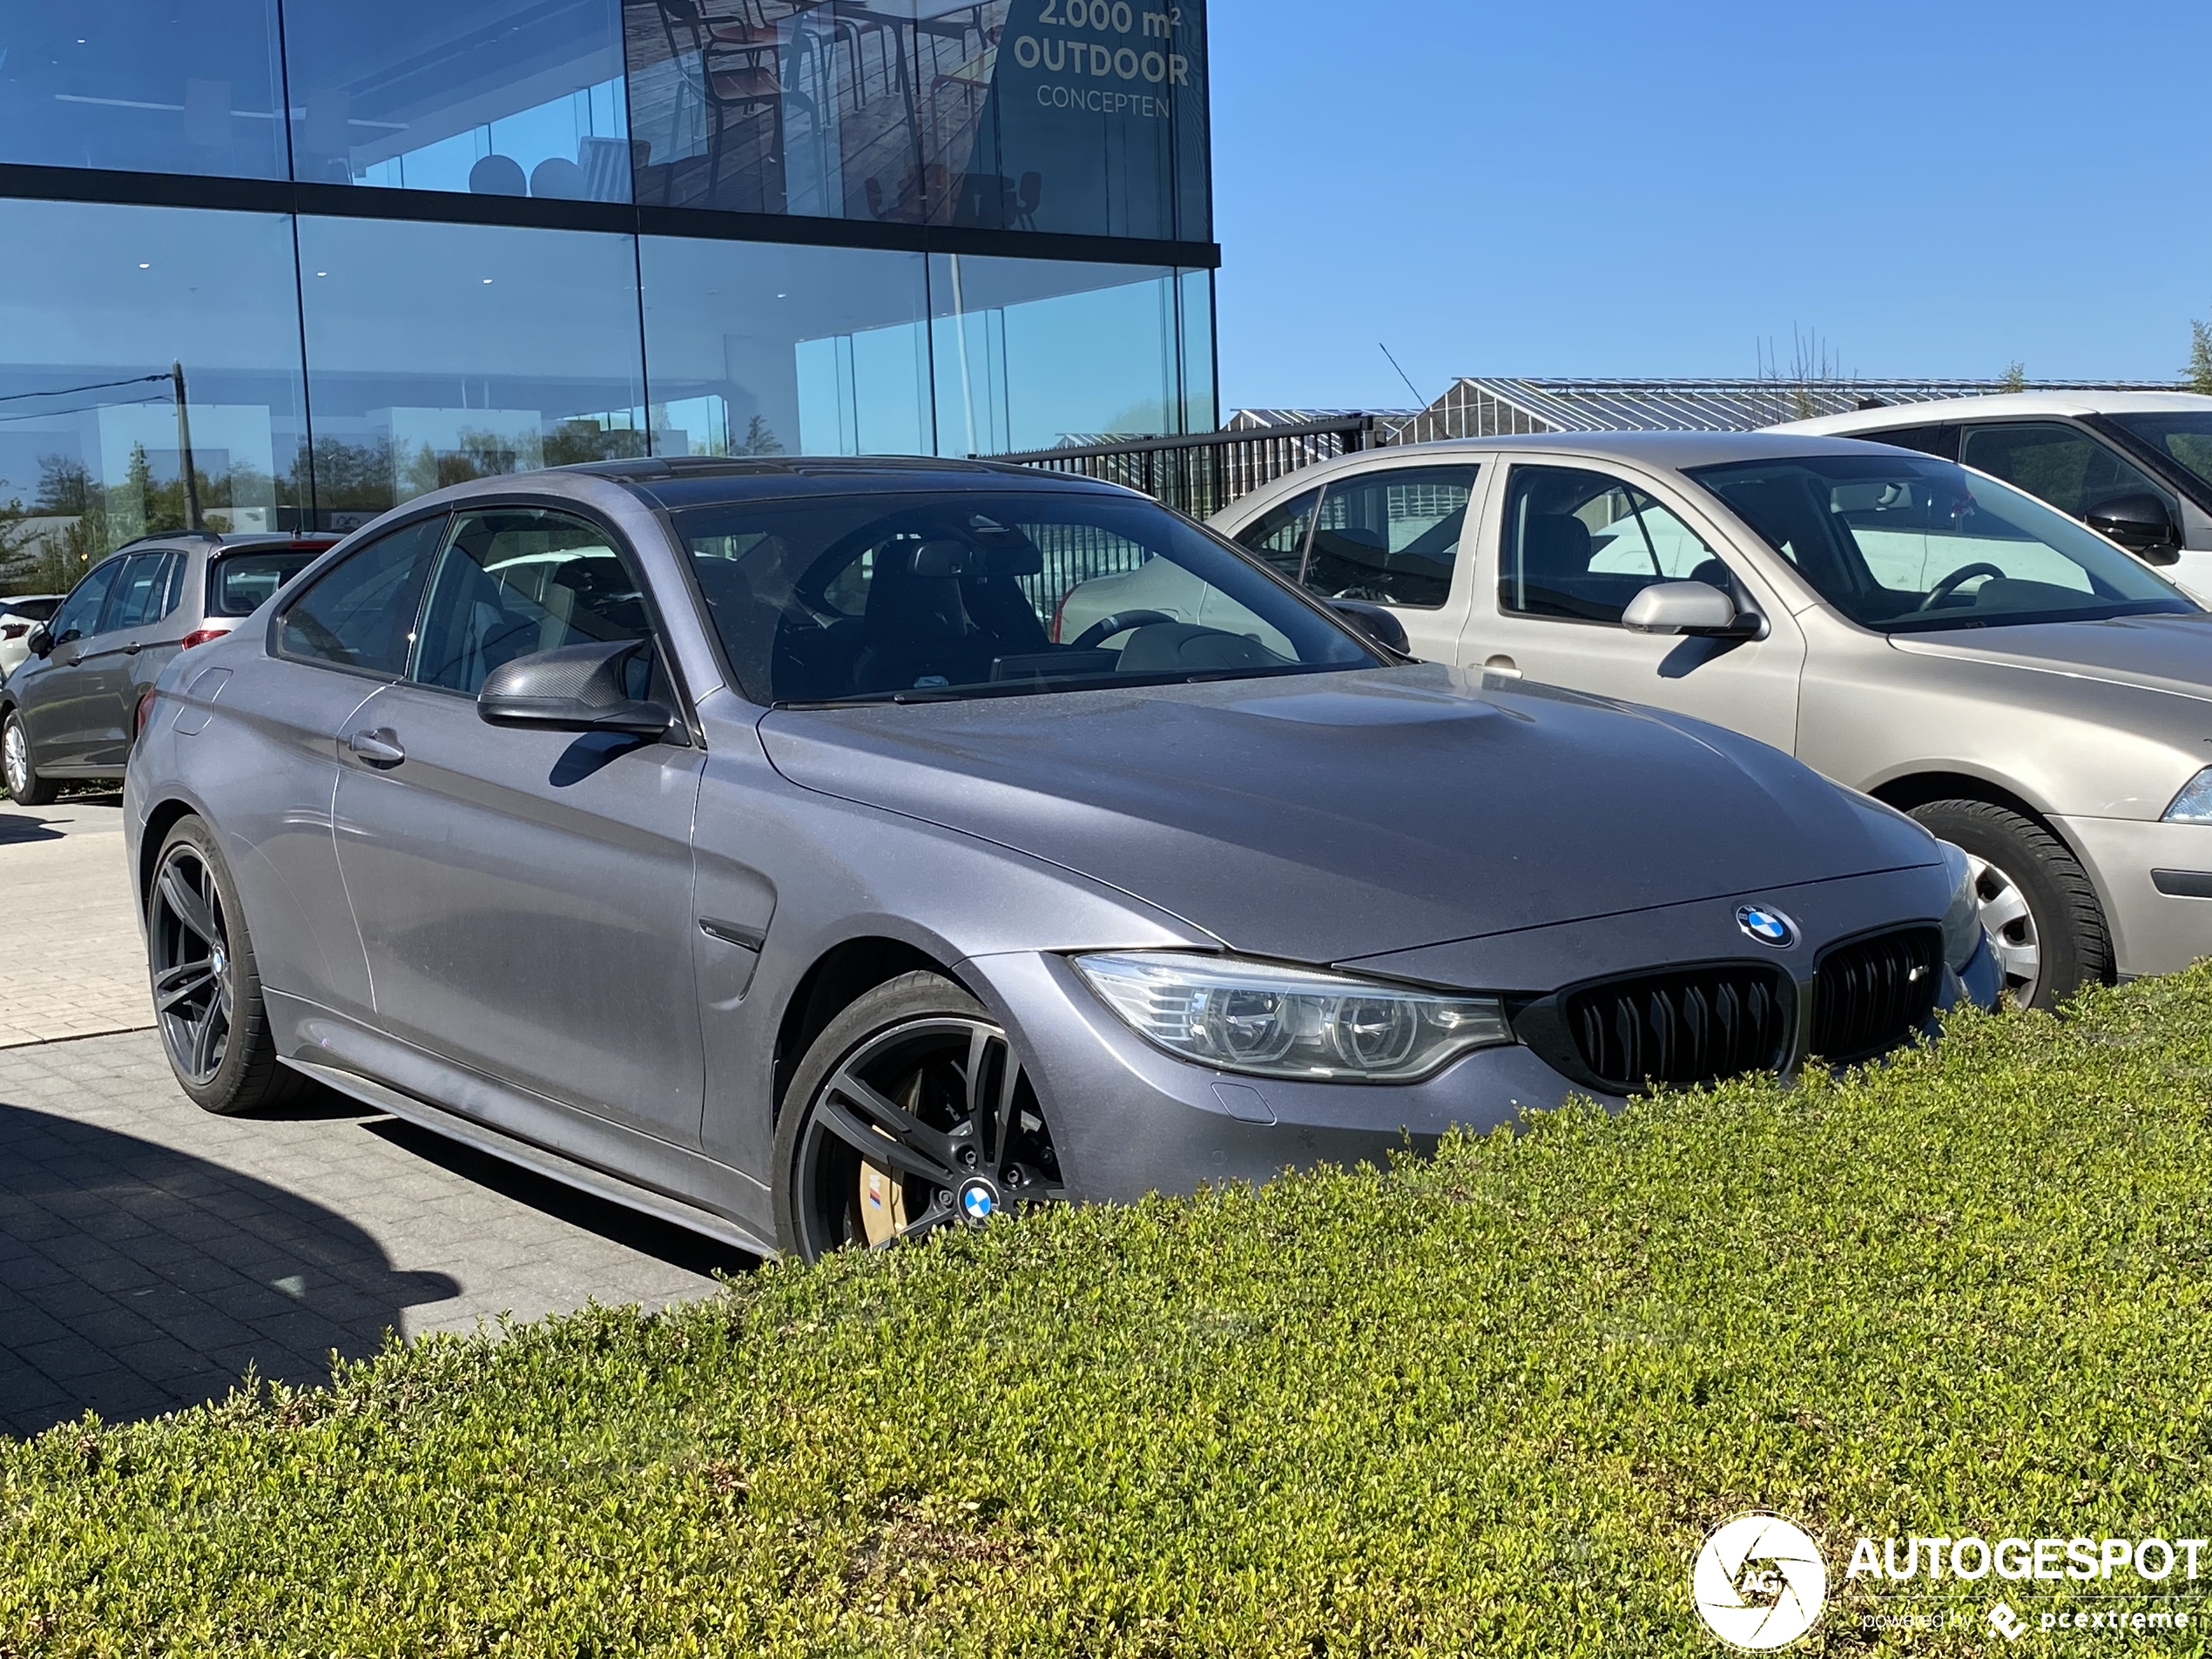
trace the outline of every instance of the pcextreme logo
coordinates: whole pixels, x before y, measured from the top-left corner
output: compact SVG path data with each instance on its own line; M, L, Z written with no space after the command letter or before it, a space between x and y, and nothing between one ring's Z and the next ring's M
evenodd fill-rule
M1779 1516L1754 1511L1724 1521L1709 1534L1694 1561L1690 1585L1692 1599L1705 1626L1725 1644L1747 1651L1775 1650L1797 1641L1815 1626L1826 1598L1827 1570L1817 1544L1804 1530Z

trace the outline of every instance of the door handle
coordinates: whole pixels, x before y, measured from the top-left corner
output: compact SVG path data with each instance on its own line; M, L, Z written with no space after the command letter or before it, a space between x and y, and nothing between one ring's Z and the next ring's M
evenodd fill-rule
M1514 659L1508 655L1499 653L1487 658L1482 665L1485 672L1508 678L1520 678L1521 672Z
M138 641L130 641L121 648L123 654L132 656L138 654L143 648L142 644Z
M406 752L394 732L388 727L359 730L347 738L347 746L351 752L372 766L385 768L399 765L406 758Z

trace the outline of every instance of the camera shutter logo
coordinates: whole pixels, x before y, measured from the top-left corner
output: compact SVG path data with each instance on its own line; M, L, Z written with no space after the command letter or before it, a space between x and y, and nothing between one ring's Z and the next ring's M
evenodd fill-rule
M1797 1641L1815 1625L1826 1598L1826 1569L1817 1544L1804 1530L1778 1516L1754 1512L1727 1521L1708 1535L1694 1562L1689 1588L1700 1616L1713 1634L1732 1647L1754 1651L1780 1649Z

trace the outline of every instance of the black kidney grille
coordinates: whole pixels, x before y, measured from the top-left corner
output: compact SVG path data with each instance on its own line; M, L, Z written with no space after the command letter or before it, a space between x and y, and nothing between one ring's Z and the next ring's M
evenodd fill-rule
M1932 1016L1941 977L1941 929L1925 926L1889 932L1835 948L1822 956L1817 968L1811 1053L1832 1062L1851 1062L1884 1053L1906 1042Z
M1689 1085L1704 1083L1756 1070L1778 1070L1788 1058L1793 993L1788 978L1777 968L1743 964L1683 970L1588 987L1568 993L1562 1004L1567 1029L1586 1069L1612 1092L1629 1093L1651 1084Z

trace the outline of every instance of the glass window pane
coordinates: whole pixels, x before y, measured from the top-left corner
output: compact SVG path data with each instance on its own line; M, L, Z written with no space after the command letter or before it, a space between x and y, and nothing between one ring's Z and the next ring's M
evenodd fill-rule
M412 678L421 683L475 695L490 670L518 658L571 644L650 638L648 609L639 583L604 531L585 521L556 512L513 509L462 515L441 557L424 610ZM640 651L625 664L632 678L627 691L634 698L647 695L651 668L651 654Z
M570 231L302 218L300 222L307 351L315 418L316 507L324 527L350 529L395 503L458 481L570 462L645 454L634 244L627 237Z
M1440 608L1448 598L1466 510L1478 469L1473 465L1413 469L1394 468L1332 483L1324 495L1299 578L1306 587L1324 596L1426 609Z
M286 655L397 677L405 671L421 597L434 556L443 539L447 518L435 516L392 531L354 550L287 605L278 623L278 650Z
M2060 422L1967 425L1961 440L1960 463L1995 475L2077 517L2084 517L2103 502L2124 496L2149 493L2173 506L2171 493L2082 428Z
M131 555L124 570L111 590L99 623L100 632L138 626L158 620L163 611L172 563L178 556L168 551Z
M949 255L930 256L938 453L958 455L1026 451L1113 436L1174 434L1192 429L1180 374L1175 274L1157 268Z
M628 0L624 10L631 112L639 148L636 199L651 204L915 223L1204 240L1211 235L1206 145L1204 7L1101 0L745 0L706 7L690 0Z
M249 615L319 555L319 548L248 551L226 555L212 562L208 574L207 615L218 617L244 617Z
M312 181L569 199L628 200L631 163L622 77L619 0L381 0L375 4L293 4L286 12L296 176Z
M1501 609L1530 615L1617 623L1629 601L1644 588L1666 580L1697 580L1732 593L1734 583L1725 566L1685 523L1648 493L1610 475L1581 469L1517 466L1511 470L1499 582Z
M206 529L255 532L296 527L307 493L297 300L290 223L280 216L91 204L0 201L0 247L38 250L37 258L14 260L0 288L0 512L16 501L34 526L37 564L10 570L10 579L60 591L102 554L144 534L185 529L194 496ZM189 439L193 489L185 489L184 456ZM179 421L177 374L182 373L186 420Z
M654 453L708 455L930 453L933 449L925 255L646 237L641 243Z
M143 0L30 0L0 8L0 162L259 178L282 178L286 170L276 0L199 0L190 6Z
M92 569L67 596L49 624L51 637L57 644L85 637L96 631L104 602L127 561L118 557Z
M1297 581L1302 570L1308 535L1320 493L1318 489L1307 490L1265 511L1236 536L1238 542L1290 580Z

